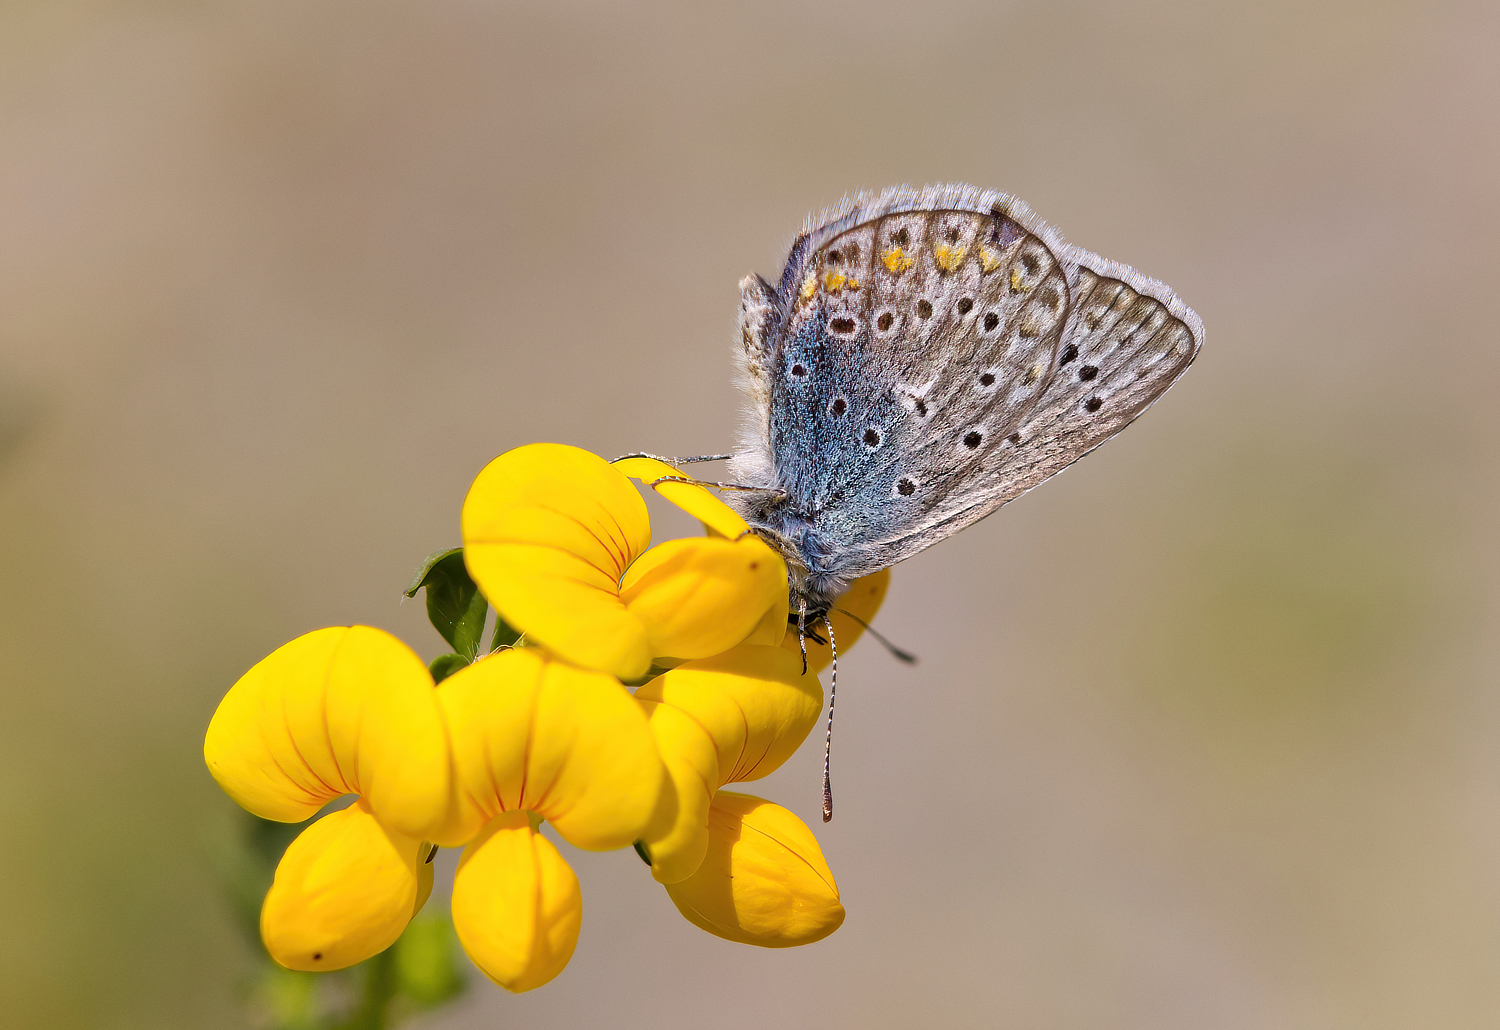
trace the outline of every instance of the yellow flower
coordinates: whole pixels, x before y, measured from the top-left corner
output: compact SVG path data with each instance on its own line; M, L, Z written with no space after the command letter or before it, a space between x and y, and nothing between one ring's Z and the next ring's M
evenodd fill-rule
M353 806L320 819L302 832L284 854L262 910L262 936L273 959L293 970L333 970L359 962L393 944L431 890L430 846L423 842L450 820L449 748L431 677L419 658L394 637L368 626L323 629L289 642L256 665L232 687L216 711L205 736L204 757L218 783L245 808L264 818L288 822L304 820L332 799L351 793L361 796Z
M572 663L632 680L646 673L655 657L690 659L712 656L738 644L767 623L769 610L786 605L786 570L781 558L754 535L742 535L747 525L716 497L688 484L663 484L663 495L710 525L721 536L673 541L649 550L650 530L646 507L627 474L656 477L655 468L676 472L658 462L639 459L622 470L583 450L558 444L532 444L495 458L475 479L461 514L465 561L477 585L508 624Z
M556 847L537 832L543 820L578 848L607 850L645 839L653 855L653 873L691 920L719 935L771 947L821 940L843 920L835 884L809 831L791 813L765 802L718 791L726 783L759 778L780 766L806 737L822 708L822 687L788 640L786 565L718 498L693 484L657 481L678 471L654 459L627 459L613 466L579 449L540 443L501 455L477 477L462 512L466 567L489 601L530 646L491 655L454 673L437 686L419 658L395 638L369 627L338 627L301 636L258 663L226 694L205 735L205 760L216 779L239 803L262 818L299 822L342 795L357 795L350 806L313 822L285 851L262 909L261 933L272 958L291 969L332 970L360 962L393 943L430 894L435 846L466 846L454 881L454 925L469 956L494 981L512 992L530 990L558 976L573 954L583 914L579 884ZM647 511L630 477L653 484L666 498L704 522L710 536L651 547ZM862 619L874 616L886 579L857 583L844 604ZM618 679L640 677L655 662L676 667L631 695ZM851 645L861 627L835 614L841 645Z
M571 665L537 647L504 651L453 673L437 689L421 660L392 636L367 627L325 629L296 639L255 666L226 695L208 729L204 755L215 777L238 802L266 819L299 820L341 794L359 794L354 805L313 822L286 850L262 910L261 933L272 958L291 969L331 970L358 963L392 944L431 892L433 844L468 845L460 861L452 899L455 928L471 958L496 982L513 991L529 990L557 976L572 954L582 915L577 881L554 846L536 832L543 818L574 845L598 851L626 846L644 834L660 802L663 768L647 717L617 679Z
M845 915L834 879L808 826L790 811L754 796L722 791L715 796L709 815L709 847L700 868L690 878L666 886L667 892L683 916L701 928L724 939L764 947L789 947L812 943L829 935L841 925Z
M604 850L626 846L644 833L658 805L664 773L647 718L627 691L611 676L573 666L537 647L497 653L453 674L438 687L437 697L451 729L456 806L451 821L433 838L443 843L468 841L454 883L452 906L455 928L468 955L495 982L511 991L527 991L556 977L571 957L581 922L581 897L576 879L554 846L535 831L540 819L548 820L564 839L583 849Z
M708 847L708 812L714 794L723 784L766 777L792 755L818 720L824 698L815 673L802 674L800 656L778 647L746 645L712 658L688 662L657 677L637 690L635 697L648 716L669 776L664 792L671 796L644 837L651 858L653 876L664 884L683 879L697 870Z

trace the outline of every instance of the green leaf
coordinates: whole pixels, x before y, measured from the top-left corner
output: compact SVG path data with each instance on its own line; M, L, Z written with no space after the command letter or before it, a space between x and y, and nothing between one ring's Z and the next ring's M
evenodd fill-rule
M444 1004L461 994L467 986L459 962L456 936L448 916L437 913L423 913L414 918L393 947L397 991L422 1009Z
M472 663L462 655L454 653L438 656L428 667L435 684L440 683L455 672Z
M419 589L426 588L426 601L429 618L433 625L456 652L470 662L477 656L488 608L487 603L468 573L463 560L462 547L433 553L424 562L404 593L408 597L414 596Z

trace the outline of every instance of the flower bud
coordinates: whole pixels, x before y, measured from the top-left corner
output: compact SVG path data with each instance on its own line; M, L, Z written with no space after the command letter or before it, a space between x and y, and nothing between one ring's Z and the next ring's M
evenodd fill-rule
M683 917L706 931L728 940L765 947L790 947L813 943L831 934L842 924L845 915L833 877L809 828L791 811L757 797L720 790L714 798L709 812L709 843L706 857L694 875L665 887Z

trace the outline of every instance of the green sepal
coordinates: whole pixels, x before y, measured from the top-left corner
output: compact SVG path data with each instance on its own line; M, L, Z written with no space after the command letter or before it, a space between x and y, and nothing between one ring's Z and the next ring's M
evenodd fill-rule
M424 561L404 593L408 597L413 597L419 589L426 588L427 611L432 624L457 653L471 663L477 656L488 608L488 604L467 572L461 547L433 553Z
M435 685L441 682L455 672L472 663L462 655L455 653L440 655L432 661L428 667Z
M650 867L653 863L649 850L644 840L637 839L633 844L634 849L640 858Z

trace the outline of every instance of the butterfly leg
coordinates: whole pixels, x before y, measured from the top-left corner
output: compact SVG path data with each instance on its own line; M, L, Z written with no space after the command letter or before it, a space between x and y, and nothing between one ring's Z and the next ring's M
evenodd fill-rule
M734 456L730 454L707 455L683 457L668 457L642 452L637 452L620 456L613 461L619 461L631 458L647 458L659 461L674 466L686 464L714 461L726 460Z
M766 493L778 500L786 500L789 495L784 491L778 488L712 481L701 480L688 477L674 476L663 476L647 484L653 488L664 483L680 483L723 490Z
M805 597L799 595L798 636L802 659L802 675L806 675L808 668L808 662L806 644L807 633L806 628L807 602Z

